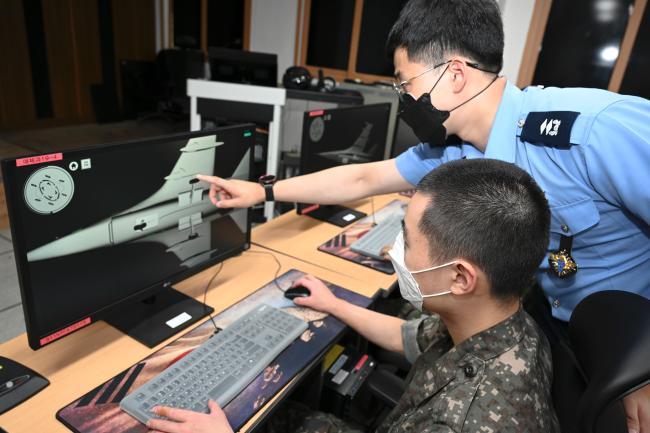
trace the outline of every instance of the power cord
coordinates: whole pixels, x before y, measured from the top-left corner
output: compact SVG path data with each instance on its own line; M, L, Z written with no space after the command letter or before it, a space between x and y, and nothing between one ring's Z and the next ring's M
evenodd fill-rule
M221 262L218 269L217 270L210 279L207 284L204 291L203 298L203 303L206 307L207 306L206 301L207 296L207 292L210 286L215 279L221 271L223 269L224 265L225 262ZM215 333L219 332L218 331L218 328L211 313L208 313L210 319L215 329Z
M275 261L277 265L276 271L275 272L273 281L276 286L281 292L285 292L287 290L282 288L278 283L277 279L282 266L279 260L276 256L276 255L271 252L259 251L255 251L247 250L246 253L261 254L270 255Z
M263 254L270 255L275 261L277 265L275 272L273 281L276 286L281 292L287 291L279 285L277 280L282 266L279 260L276 255L270 252L258 251L254 251L246 250L247 253ZM206 299L207 301L207 292L213 282L222 270L225 262L220 262L219 267L212 276L205 287L203 297L203 304L207 307ZM215 334L219 331L217 326L211 313L208 313L210 319L215 329Z

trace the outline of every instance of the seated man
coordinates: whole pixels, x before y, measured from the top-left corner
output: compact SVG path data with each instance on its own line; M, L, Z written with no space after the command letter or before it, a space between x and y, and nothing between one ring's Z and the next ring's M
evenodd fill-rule
M317 278L306 276L295 283L310 288L311 296L295 299L296 304L327 312L337 317L369 340L386 349L403 353L413 362L404 395L379 428L379 432L559 432L550 397L552 374L550 348L544 336L521 306L521 297L533 282L534 274L547 249L550 213L544 194L528 174L512 164L488 159L452 161L432 171L422 179L405 215L403 233L397 239L390 255L397 274L401 294L417 308L436 314L408 322L359 307L337 298ZM193 431L232 432L219 406L211 403L212 413L208 415L158 407L158 414L169 417L169 421L152 420L148 427L167 432ZM354 431L334 416L294 409L274 416L269 425L270 431L329 432L349 432Z

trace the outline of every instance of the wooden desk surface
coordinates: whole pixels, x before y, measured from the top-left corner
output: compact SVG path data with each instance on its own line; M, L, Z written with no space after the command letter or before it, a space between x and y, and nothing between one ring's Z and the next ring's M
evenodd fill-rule
M346 229L334 225L322 222L307 216L300 216L294 210L252 229L252 242L267 248L286 254L327 269L334 270L342 274L365 281L382 288L387 289L396 279L395 275L389 275L333 255L318 250L318 247ZM408 200L407 198L398 194L388 194L374 197L374 208L376 212L394 199ZM371 215L372 211L371 199L370 198L347 204L347 206Z
M101 321L37 351L32 351L28 346L25 333L1 345L0 354L24 364L42 374L50 381L50 385L32 398L0 416L0 426L10 433L33 432L70 432L67 428L54 417L58 410L180 336L176 335L151 350ZM273 279L278 266L272 255L258 253L270 251L253 245L250 250L225 262L219 274L212 283L207 295L207 303L215 308L215 313L222 311ZM304 271L369 297L374 295L378 287L295 259L272 251L281 264L278 276L292 268ZM176 285L180 291L201 300L207 283L221 265L218 264ZM249 427L272 406L277 399L282 397L284 389L265 405L241 430L245 431ZM182 333L190 332L197 324Z

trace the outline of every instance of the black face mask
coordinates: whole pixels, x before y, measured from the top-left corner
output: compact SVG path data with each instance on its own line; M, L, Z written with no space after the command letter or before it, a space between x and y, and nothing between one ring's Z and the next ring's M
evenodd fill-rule
M450 117L450 111L437 110L432 104L429 93L425 93L416 100L409 94L403 95L400 104L400 109L399 116L412 128L414 133L422 143L427 143L432 146L444 146L447 134L445 126L442 124Z
M435 108L431 102L430 95L442 77L446 73L447 67L428 93L425 93L416 100L409 94L404 94L401 98L400 102L399 115L413 130L415 134L421 142L427 143L431 146L446 146L447 131L443 124L450 116L451 111L456 109L472 100L489 88L498 77L498 75L481 91L467 100L448 111Z

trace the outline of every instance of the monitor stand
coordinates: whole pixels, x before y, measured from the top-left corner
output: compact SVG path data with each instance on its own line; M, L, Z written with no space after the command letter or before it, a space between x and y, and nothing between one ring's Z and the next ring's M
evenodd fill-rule
M120 308L104 319L109 324L147 346L151 348L182 330L188 327L214 311L214 309L168 286L155 295L140 301L132 303Z
M319 220L333 224L340 227L344 227L359 220L368 214L338 205L313 205L311 206L305 207L298 212L302 215L306 215Z

